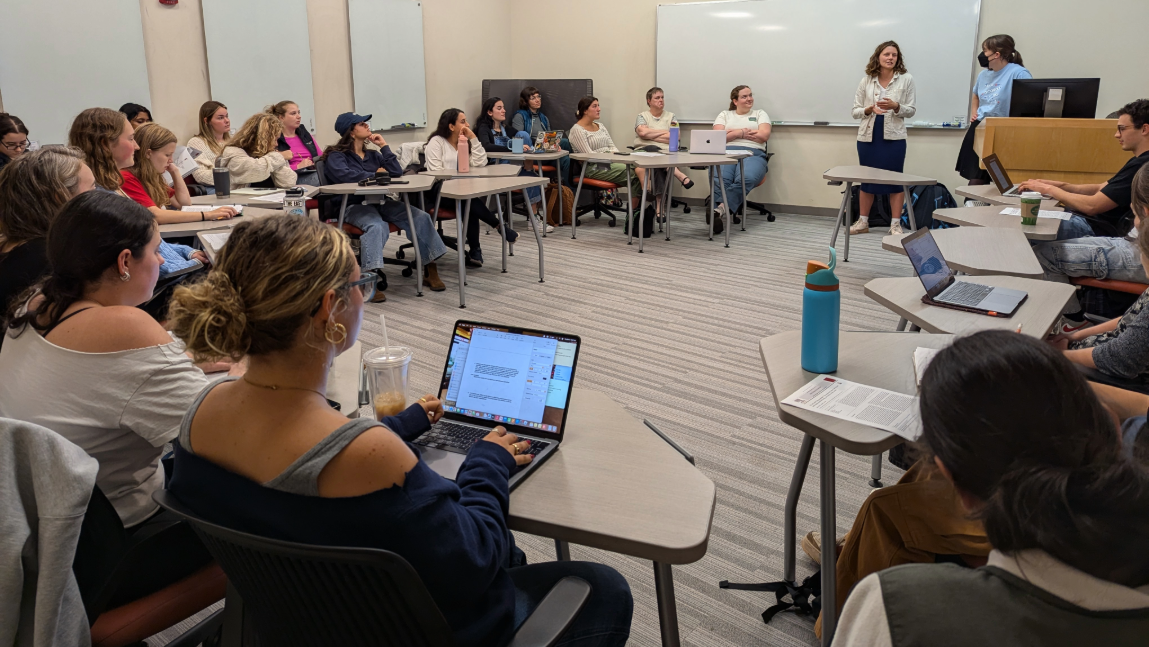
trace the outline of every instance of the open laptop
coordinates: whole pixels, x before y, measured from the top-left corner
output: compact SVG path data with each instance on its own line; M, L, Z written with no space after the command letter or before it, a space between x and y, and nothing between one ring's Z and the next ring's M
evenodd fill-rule
M991 154L986 156L982 159L987 171L995 185L1003 196L1012 197L1020 197L1019 185L1013 183L1006 171L1004 166L996 154ZM1050 199L1050 196L1042 194L1042 199Z
M513 489L557 450L562 440L571 397L573 380L581 339L574 335L487 324L460 320L456 322L441 380L440 395L444 408L444 417L412 443L421 449L423 459L438 474L454 480L468 450L497 426L502 426L522 440L529 440L533 460L512 473L509 485Z
M534 147L537 152L542 152L555 151L559 150L564 131L560 130L555 130L551 131L541 131L537 134Z
M956 280L955 275L944 259L929 228L923 228L902 239L902 245L926 291L921 301L927 304L999 317L1011 317L1028 297L1027 292Z
M726 132L723 130L708 130L699 129L691 131L690 148L689 153L706 154L713 154L724 155L726 151Z

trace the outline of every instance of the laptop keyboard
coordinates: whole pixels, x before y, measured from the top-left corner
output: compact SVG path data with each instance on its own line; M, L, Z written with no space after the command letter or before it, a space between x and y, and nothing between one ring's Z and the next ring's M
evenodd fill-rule
M989 286L959 281L955 283L942 294L939 296L938 300L947 303L957 305L975 307L986 297L992 292L993 288Z
M414 440L413 444L462 454L466 454L473 445L489 433L488 429L453 422L442 419L429 430ZM530 446L523 454L536 455L548 446L548 442L532 440Z

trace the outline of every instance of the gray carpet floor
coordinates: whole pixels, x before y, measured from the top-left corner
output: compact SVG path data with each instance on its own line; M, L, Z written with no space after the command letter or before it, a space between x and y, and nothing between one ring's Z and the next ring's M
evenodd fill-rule
M655 232L642 254L626 243L623 229L585 215L576 241L569 238L569 228L559 228L545 239L546 283L538 283L538 249L524 220L515 217L521 236L505 275L499 272L497 236L483 236L486 267L468 272L468 308L459 309L454 252L448 253L440 270L448 291L415 296L414 281L390 269L386 304L368 305L360 338L365 349L381 345L379 314L386 314L391 344L412 347L411 393L433 392L441 371L454 320L461 318L575 333L584 339L574 386L605 391L637 417L649 419L696 456L697 467L717 485L717 499L708 551L702 561L673 568L682 642L689 646L816 645L812 620L784 613L765 626L759 613L773 602L773 594L719 590L717 581L773 581L781 579L783 506L802 434L779 421L758 350L760 338L800 328L803 277L807 259L826 260L832 221L827 218L780 214L774 224L752 214L744 232L735 227L728 250L718 237L708 242L698 207L692 215L674 215L672 241ZM843 330L893 330L898 318L863 295L862 286L872 278L913 275L908 259L882 250L880 232L852 238L851 261L839 264ZM605 563L619 570L631 584L635 605L630 646L651 647L661 644L651 563L574 545L571 558ZM839 453L837 461L838 529L844 534L869 491L870 458ZM818 467L816 451L798 510L799 535L818 527ZM532 563L555 559L552 540L520 534L516 538ZM816 565L798 551L798 579L816 571ZM902 473L886 461L882 480L892 484ZM390 255L404 239L392 237L387 246ZM153 646L165 644L167 632L148 641Z

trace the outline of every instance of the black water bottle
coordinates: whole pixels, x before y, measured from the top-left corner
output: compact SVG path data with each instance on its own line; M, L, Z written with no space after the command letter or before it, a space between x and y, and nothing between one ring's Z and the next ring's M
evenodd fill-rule
M230 170L225 166L222 156L215 158L215 163L213 167L213 180L217 197L230 197Z

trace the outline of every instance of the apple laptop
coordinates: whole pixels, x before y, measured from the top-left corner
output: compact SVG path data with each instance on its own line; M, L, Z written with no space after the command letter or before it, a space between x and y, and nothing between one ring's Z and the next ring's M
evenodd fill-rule
M982 160L989 175L1001 194L1007 197L1020 197L1019 185L1013 183L1005 169L1004 165L996 154L991 154L984 157ZM1050 196L1042 194L1042 199L1050 199Z
M1027 292L956 280L954 273L946 262L928 228L923 228L903 238L901 242L916 272L926 291L922 301L927 304L999 317L1010 318L1027 298Z
M690 147L689 152L699 154L711 154L724 155L726 151L726 132L723 130L708 130L699 129L691 131Z

